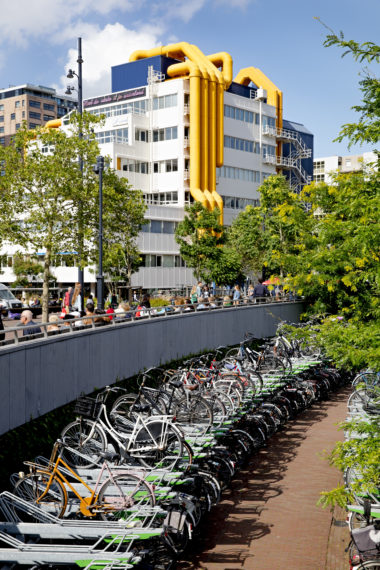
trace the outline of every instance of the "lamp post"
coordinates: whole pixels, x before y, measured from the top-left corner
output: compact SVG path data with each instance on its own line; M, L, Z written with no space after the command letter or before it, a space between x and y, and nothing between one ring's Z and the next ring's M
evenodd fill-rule
M78 56L77 60L78 68L78 73L71 69L68 69L67 78L72 79L77 76L78 84L77 90L78 94L78 111L80 116L78 138L83 139L82 124L83 105L82 84L82 65L83 61L82 54L82 39L78 37ZM78 251L79 255L78 276L78 282L81 286L81 305L80 309L83 313L84 307L84 272L81 266L83 251L83 243L79 243ZM79 166L83 176L83 162L81 154L79 157ZM67 86L66 94L70 95L75 88L71 86ZM81 226L82 206L81 201L79 204L80 227ZM81 237L84 233L80 231Z
M98 156L96 166L94 166L94 170L99 176L99 211L98 234L98 273L96 277L97 281L97 307L100 309L104 309L104 287L103 264L103 196L102 198L103 184L104 158L103 156Z

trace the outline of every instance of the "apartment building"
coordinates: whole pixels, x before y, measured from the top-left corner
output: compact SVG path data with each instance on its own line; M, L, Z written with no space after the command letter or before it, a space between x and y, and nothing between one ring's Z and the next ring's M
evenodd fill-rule
M268 175L283 171L293 188L298 191L312 179L313 134L302 124L282 119L282 93L260 71L255 85L248 68L238 81L225 78L222 96L213 107L211 96L218 88L209 81L208 96L198 92L192 76L174 76L173 69L183 61L162 49L162 54L156 55L150 52L127 63L112 68L112 93L85 100L83 106L86 111L106 117L104 126L96 131L102 154L110 156L112 166L136 188L142 190L148 207L145 224L139 237L138 244L143 256L142 266L132 278L132 284L146 289L183 287L194 283L193 273L180 257L174 234L177 224L183 219L185 206L195 200L201 200L206 205L219 206L223 213L223 223L228 226L247 205L257 205L259 201L258 188ZM233 60L224 62L216 61L216 67L227 67ZM201 90L207 88L207 80L201 79ZM197 180L195 170L200 173Z
M11 138L25 121L30 129L41 126L51 120L63 117L76 106L76 99L65 95L61 95L57 94L55 89L42 86L36 86L29 84L17 86L12 86L6 89L0 89L0 144L4 146L8 146Z
M315 182L325 182L329 184L333 181L332 174L338 172L347 173L360 170L367 165L371 163L377 163L378 159L376 154L373 152L367 152L358 155L340 156L331 156L319 158L315 158L313 162L313 178Z
M243 69L233 78L231 56L223 52L207 57L191 44L182 43L144 52L135 52L128 63L112 67L112 86L109 93L82 101L84 110L105 117L104 126L94 128L102 155L110 157L112 167L135 188L142 190L147 206L146 220L137 242L143 257L142 267L132 276L132 286L147 289L180 288L194 284L193 272L181 258L174 234L177 225L183 219L185 206L198 199L208 208L219 207L223 223L228 226L246 206L259 204L259 187L267 176L280 172L286 175L293 189L298 191L313 178L313 135L302 123L283 119L283 94L269 78L256 68ZM75 258L62 255L62 264L52 270L60 284L75 282ZM85 282L95 288L95 274L85 270ZM2 281L11 282L10 267L6 267ZM62 128L66 130L69 118L62 120Z

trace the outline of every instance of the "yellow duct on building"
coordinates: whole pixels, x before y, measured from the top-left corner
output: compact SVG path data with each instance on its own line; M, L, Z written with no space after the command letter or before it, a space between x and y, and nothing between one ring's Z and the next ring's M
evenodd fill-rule
M182 63L174 64L167 69L168 75L173 78L178 77L189 77L190 81L190 191L195 200L199 201L211 211L217 204L221 212L221 224L223 220L223 201L216 191L216 164L221 165L223 161L223 154L220 150L223 145L223 122L224 110L223 99L225 84L224 76L210 59L205 56L197 47L184 42L147 50L137 50L130 57L130 61L162 55L179 59ZM225 70L232 75L229 71L228 57L217 54L216 59Z
M60 128L62 124L62 120L60 119L54 119L47 121L44 126L45 127L49 129L50 128Z
M281 130L283 126L283 96L282 91L278 89L276 85L258 68L250 67L241 70L237 75L234 80L237 83L248 86L251 81L256 85L267 90L268 97L267 98L268 104L275 106L277 115L276 122L276 126ZM276 156L279 157L282 155L282 142L277 142Z

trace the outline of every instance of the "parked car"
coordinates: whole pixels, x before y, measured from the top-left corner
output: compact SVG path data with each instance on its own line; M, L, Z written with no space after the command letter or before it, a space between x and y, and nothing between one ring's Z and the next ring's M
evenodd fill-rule
M18 299L14 295L10 289L4 284L0 283L0 310L3 315L8 315L8 312L15 313L21 313L24 308L23 303Z

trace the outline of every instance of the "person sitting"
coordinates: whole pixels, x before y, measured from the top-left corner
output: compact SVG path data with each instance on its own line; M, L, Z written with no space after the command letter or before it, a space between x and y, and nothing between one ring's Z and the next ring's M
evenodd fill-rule
M176 297L174 301L174 306L176 307L174 310L175 313L180 313L182 312L181 308L184 304L184 300L185 301L183 297Z
M52 323L48 325L47 330L49 332L56 332L60 330L60 328L57 323L60 321L60 318L56 313L49 316L49 323Z
M32 311L28 310L24 310L21 314L20 319L20 326L24 326L23 332L23 336L34 335L40 333L41 333L41 328L32 321L33 316Z
M216 300L214 296L212 295L210 295L209 300L209 305L211 309L217 308Z
M196 308L197 311L204 310L206 310L210 308L209 305L209 300L202 297L198 299L198 304Z
M232 298L230 296L226 295L223 299L223 306L226 307L231 307L232 305Z
M85 309L85 314L88 318L84 318L82 319L82 323L85 325L92 325L93 321L93 319L88 317L94 316L95 310L94 303L89 301L87 301Z
M184 306L185 306L184 312L194 312L195 310L195 308L192 302L191 298L185 298L184 302Z
M131 311L130 305L126 302L122 301L115 310L115 314L117 319L122 318L129 318L132 316L130 311Z

